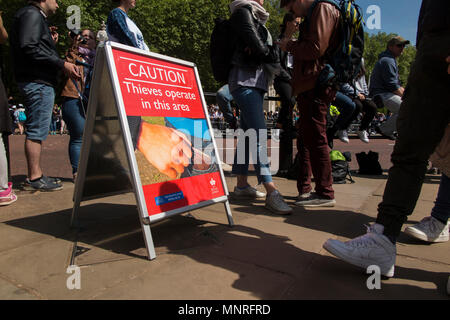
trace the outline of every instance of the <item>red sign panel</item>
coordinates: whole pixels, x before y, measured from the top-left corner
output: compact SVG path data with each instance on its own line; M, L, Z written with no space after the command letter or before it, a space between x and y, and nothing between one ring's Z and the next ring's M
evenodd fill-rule
M148 212L150 216L193 205L224 196L225 192L207 121L203 106L203 101L197 80L194 67L188 66L171 61L128 52L113 48L112 53L126 114L129 119L130 133L137 132L138 136L132 139L137 142L135 153Z
M134 116L157 116L172 117L195 118L205 118L200 95L195 75L193 68L127 52L113 49L113 54L121 90L125 105L127 115Z

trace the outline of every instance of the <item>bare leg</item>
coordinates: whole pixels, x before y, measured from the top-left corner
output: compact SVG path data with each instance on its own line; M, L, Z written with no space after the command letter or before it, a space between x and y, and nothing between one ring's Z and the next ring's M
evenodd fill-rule
M42 142L37 140L31 140L25 139L25 152L27 160L28 168L28 179L32 180L40 178L42 175L42 171L40 165L41 152L42 146Z
M248 176L238 175L237 178L237 187L242 188L244 188L248 186ZM268 195L277 190L273 182L268 182L270 183L263 183Z

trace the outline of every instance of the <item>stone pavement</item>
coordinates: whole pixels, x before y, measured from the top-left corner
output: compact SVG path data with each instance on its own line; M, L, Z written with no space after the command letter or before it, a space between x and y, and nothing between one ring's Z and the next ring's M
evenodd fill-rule
M414 240L403 234L399 239L395 278L381 280L381 290L368 290L366 283L368 276L365 271L349 265L327 253L321 246L329 238L348 239L365 233L364 225L374 221L387 176L375 177L355 176L356 184L335 185L337 206L333 208L307 210L296 208L291 216L277 216L265 210L263 201L253 202L230 200L235 226L229 228L223 204L219 204L168 219L151 226L157 257L153 262L147 259L133 194L127 194L83 202L80 214L81 229L69 229L73 191L67 159L55 161L45 153L43 161L46 173L63 177L64 190L52 193L17 191L19 199L14 205L0 208L0 299L188 299L199 300L258 299L450 299L445 290L450 273L450 243L428 245ZM430 213L439 183L439 176L427 176L416 210L405 227L418 221ZM52 150L55 159L64 159L67 137L51 137L45 147L45 152ZM275 177L275 183L291 205L297 195L295 182ZM66 271L71 262L81 268L81 289L69 290L66 285L69 275ZM12 173L16 185L24 177L23 156L19 149L12 151L13 163ZM234 189L234 178L227 177L229 189ZM14 143L20 142L20 137L12 137ZM257 183L253 176L250 181Z

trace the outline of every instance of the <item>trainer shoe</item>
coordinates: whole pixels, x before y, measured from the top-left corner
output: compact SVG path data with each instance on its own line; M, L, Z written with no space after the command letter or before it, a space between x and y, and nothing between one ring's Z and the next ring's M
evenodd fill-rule
M287 205L282 196L276 189L275 191L268 195L266 199L265 207L276 214L285 215L291 214L292 210L292 208Z
M306 193L300 194L297 196L297 200L300 201L304 200L310 197L312 193L310 192Z
M431 216L423 218L419 223L409 227L405 228L405 233L415 238L428 242L436 243L443 242L447 242L449 239L449 223L445 224Z
M338 138L343 142L345 143L349 143L349 141L348 134L346 130L339 130L337 133Z
M298 201L294 203L296 204L295 205L302 207L334 207L336 203L335 199L332 199L324 198L320 196L315 193L310 193L310 195L308 196L304 196L302 195L298 197Z
M32 189L42 191L55 191L62 190L63 186L59 183L55 181L58 181L54 178L50 178L45 176L42 176L39 180L35 181L32 181L28 179L26 180L25 185L28 184Z
M369 136L367 131L365 130L361 130L363 131L358 131L357 133L360 140L366 143L369 143Z
M346 262L365 269L372 265L376 265L380 268L381 274L387 277L393 277L394 273L396 256L396 246L383 234L384 226L377 224L373 224L372 226L368 226L368 232L364 235L348 241L346 242L342 242L338 240L329 239L324 243L323 248L332 254Z
M11 204L16 201L17 201L17 196L12 189L12 183L9 182L8 185L8 189L1 192L0 193L0 206L6 206Z
M260 198L264 198L266 195L266 193L258 191L256 188L249 186L243 189L236 186L234 189L234 193L233 196L239 198L249 198L253 199Z

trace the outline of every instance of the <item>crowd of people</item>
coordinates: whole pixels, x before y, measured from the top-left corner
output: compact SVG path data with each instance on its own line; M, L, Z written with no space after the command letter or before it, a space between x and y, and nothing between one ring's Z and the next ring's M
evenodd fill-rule
M230 26L237 37L227 84L217 91L217 104L207 107L212 120L225 121L233 128L265 130L269 121L281 129L280 152L281 161L288 159L282 166L289 166L293 158L292 139L296 135L300 162L297 182L298 196L294 205L304 208L335 206L330 150L335 136L345 143L349 142L347 131L351 124L359 120L357 135L364 143L369 143L369 127L374 120L382 123L378 128L379 133L396 141L388 180L376 223L369 227L367 234L349 241L328 240L323 247L341 259L359 266L379 265L384 275L393 277L396 253L395 244L401 228L414 209L424 178L428 160L448 130L450 117L449 104L450 44L448 19L439 19L449 8L448 0L423 0L419 22L416 60L412 68L407 89L399 81L398 60L409 41L397 36L390 39L372 71L368 86L363 62L355 83L336 83L326 52L333 52L340 44L339 29L341 11L327 1L317 3L313 0L280 0L280 7L286 11L278 40L273 39L266 26L270 14L263 8L264 0L235 0L230 2ZM15 124L21 134L26 134L25 147L28 168L26 184L34 190L57 191L63 188L61 180L43 175L40 160L42 145L49 133L64 130L64 126L55 127L55 122L65 123L70 136L68 150L74 181L77 174L93 65L96 51L95 32L87 29L73 35L65 59L60 59L55 46L58 41L56 29L48 26L47 17L55 13L59 7L55 0L32 0L15 14L9 38L13 55L15 78L23 99L23 105L16 104L11 117L3 83L0 87L2 145L0 149L0 205L9 205L18 199L8 179L5 140ZM265 198L266 209L281 215L291 214L293 210L286 202L272 178L266 145L257 136L255 169L258 181L264 187L265 193L249 184L249 150L245 147L245 163L234 162L232 172L237 177L233 196L250 200ZM436 204L430 216L408 230L411 235L431 242L448 241L448 218L450 214L450 190L449 173L444 167ZM135 0L116 0L117 7L108 15L107 30L110 40L149 51L141 31L126 13L137 5ZM152 154L147 147L154 143L156 126L142 121L140 117L127 117L134 145L152 163ZM264 112L263 105L269 86L273 83L282 107L276 112ZM61 79L64 83L62 107L55 106L55 88ZM163 170L170 176L175 175L180 165L189 165L176 161ZM340 113L330 126L330 105L335 105ZM8 35L0 18L0 43L7 41ZM388 120L376 111L382 106L391 111ZM422 112L425 105L430 112Z

